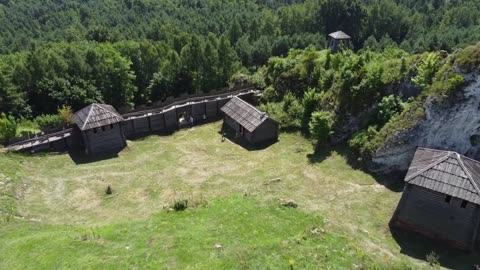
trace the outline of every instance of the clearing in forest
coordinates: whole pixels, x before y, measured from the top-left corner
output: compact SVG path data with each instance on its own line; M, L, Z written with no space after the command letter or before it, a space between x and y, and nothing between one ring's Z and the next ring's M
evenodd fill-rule
M382 179L374 177L349 165L347 155L343 149L327 150L312 156L312 144L297 134L281 134L279 142L263 150L249 151L229 141L222 142L219 131L221 123L218 122L178 132L170 136L151 136L143 140L129 142L129 147L120 153L118 157L88 163L66 154L40 154L33 157L7 153L0 156L0 178L1 214L16 216L0 226L0 269L29 268L65 268L81 266L87 268L188 268L192 269L245 268L287 268L291 264L300 269L317 269L323 267L346 269L376 266L383 268L427 267L427 263L412 258L425 259L425 254L435 247L405 236L393 237L388 224L400 197L402 188L401 179ZM472 266L470 257L442 249L437 249L441 262L448 267ZM187 199L190 207L184 212L167 211L174 202ZM294 200L300 206L296 209L279 206L285 200ZM105 195L105 189L110 185L113 190L113 195Z

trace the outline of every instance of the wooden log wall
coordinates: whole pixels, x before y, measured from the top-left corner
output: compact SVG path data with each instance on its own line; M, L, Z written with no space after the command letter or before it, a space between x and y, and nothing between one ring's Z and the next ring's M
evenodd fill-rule
M116 149L120 149L126 145L124 138L122 134L122 130L119 123L103 127L99 128L83 131L85 145L87 148L89 154L94 154Z
M194 119L194 123L203 123L204 116L207 121L217 120L221 115L221 107L225 105L233 96L228 97L218 98L211 100L206 100L179 105L164 110L160 110L156 112L150 112L143 115L137 115L126 119L122 124L123 129L125 136L129 139L137 138L151 133L172 132L179 129L179 119L183 116L188 120L191 115ZM237 96L247 100L253 100L253 92L252 92Z
M183 115L188 118L193 115L195 123L205 123L204 118L208 121L216 120L220 118L221 114L220 108L226 104L233 96L237 96L249 102L254 101L254 94L251 89L243 89L244 92L226 93L221 96L216 96L200 97L192 101L187 100L185 104L177 103L168 108L162 108L136 112L124 115L125 120L121 124L121 130L126 138L136 138L151 133L172 132L179 129L179 118ZM60 131L61 135L68 132L68 136L63 135L63 138L52 138L58 134L48 134L41 138L37 138L19 142L9 146L11 151L31 151L35 152L52 150L57 151L64 151L70 148L76 148L85 146L85 139L76 128ZM96 145L92 147L96 150Z
M432 238L440 239L452 245L462 248L467 248L473 244L475 234L475 230L479 222L476 216L479 206L469 202L464 209L461 206L463 200L453 197L450 202L444 201L447 195L414 185L408 185L405 190L397 210L393 221L395 225L426 235Z

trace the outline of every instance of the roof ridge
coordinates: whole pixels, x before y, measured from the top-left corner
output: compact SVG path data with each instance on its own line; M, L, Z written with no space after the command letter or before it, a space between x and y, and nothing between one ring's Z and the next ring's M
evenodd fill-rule
M440 159L427 166L423 169L419 171L405 179L405 182L408 182L419 175L422 174L428 170L432 168L449 158L451 157L449 155L445 155L447 156L443 157Z
M106 111L110 114L115 117L120 118L123 120L123 117L115 111L115 112L111 110L110 109L109 107L113 108L113 106L106 104L96 104L97 106Z
M85 120L81 129L83 130L88 122L88 120L92 111L93 111L93 109L96 104L97 103L94 103L90 105L90 108L86 118L85 119Z
M477 195L480 196L480 189L477 184L475 180L473 178L470 171L468 170L463 162L462 158L463 156L458 153L455 152L456 155L455 156L459 163L462 168L465 172L472 185L475 189L477 191Z

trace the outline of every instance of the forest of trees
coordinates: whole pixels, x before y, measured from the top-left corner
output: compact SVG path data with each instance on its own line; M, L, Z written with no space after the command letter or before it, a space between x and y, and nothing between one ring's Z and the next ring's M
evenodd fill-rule
M291 50L308 48L317 50L326 48L328 33L341 29L352 37L353 51L366 50L380 52L387 48L397 48L406 54L443 49L450 52L480 41L480 2L476 0L260 0L120 0L91 1L87 0L0 0L0 111L6 114L6 119L30 119L48 114L55 114L57 110L66 106L76 110L92 102L105 102L124 109L132 108L186 93L199 93L226 86L234 74L241 73L258 76L260 67L272 64L271 57L286 57ZM302 87L288 90L299 99L310 88L319 87L307 79ZM322 87L328 87L333 73L326 68ZM351 110L359 110L364 96L360 92ZM294 82L290 71L282 81L288 89ZM350 82L361 79L345 77L344 88ZM373 70L368 70L367 76L380 76ZM342 102L348 102L349 97L338 96ZM309 123L299 123L305 129ZM371 85L372 90L381 86ZM308 72L314 67L306 66Z

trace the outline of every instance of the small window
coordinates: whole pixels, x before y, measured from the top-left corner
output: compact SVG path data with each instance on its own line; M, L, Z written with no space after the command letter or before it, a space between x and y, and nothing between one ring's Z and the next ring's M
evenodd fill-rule
M95 134L97 133L97 129L95 127L93 130L94 135Z
M448 203L450 203L452 199L452 196L448 195L445 197L445 202Z
M114 128L113 124L110 124L110 129L113 129Z
M101 127L103 132L105 131L105 126L103 126Z
M464 200L463 199L461 206L461 208L466 208L468 203L468 201Z

